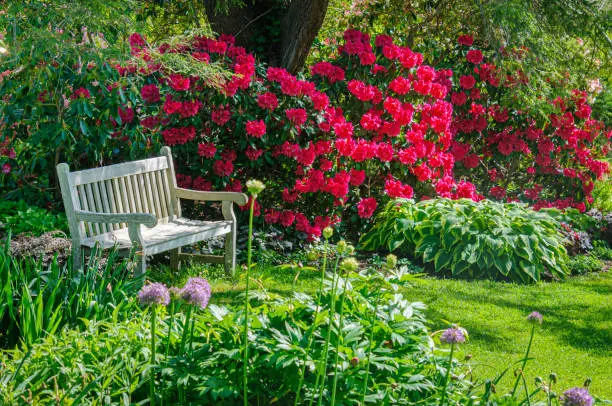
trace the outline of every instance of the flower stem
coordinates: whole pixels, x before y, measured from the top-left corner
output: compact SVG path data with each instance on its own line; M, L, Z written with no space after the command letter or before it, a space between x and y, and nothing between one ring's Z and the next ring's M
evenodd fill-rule
M322 396L325 385L325 377L327 366L329 346L331 335L332 326L335 314L336 292L339 278L337 274L338 264L340 259L340 255L338 255L334 267L332 288L330 300L329 315L329 324L324 347L322 363L320 370L318 371L317 380L315 387L315 392L318 388L319 393L318 406L322 405L323 398ZM320 381L320 388L316 387Z
M193 350L194 333L195 327L195 317L192 317L191 323L190 334L190 340L189 344L190 352L194 351Z
M334 362L334 375L333 379L332 390L331 405L335 406L335 401L338 377L338 364L340 348L340 342L343 341L343 332L342 334L343 326L343 314L344 316L343 308L346 295L346 282L345 280L340 301L340 311L338 329L338 333L335 350L336 350Z
M188 335L191 316L193 305L189 305L187 311L187 312L184 323L183 324L183 328L182 337L179 350L179 355L183 355L184 353L185 346L187 339L187 335Z
M365 397L367 393L368 382L369 378L371 361L373 349L373 345L374 325L378 308L378 298L380 293L379 291L375 298L375 305L374 312L371 319L371 326L369 338L368 358L365 369L366 373L362 395L360 404L365 404Z
M247 245L247 268L246 273L245 296L244 338L243 363L243 402L244 406L248 406L248 329L249 307L249 284L250 272L252 257L252 240L253 228L254 206L256 197L252 196L249 213L249 227Z
M445 404L447 388L449 383L451 374L453 358L455 346L454 342L451 346L450 354L449 359L449 364L448 366L442 391L442 395L440 403L440 406L444 406Z
M520 378L525 368L530 351L532 345L533 339L535 332L535 323L532 327L532 329L525 356L523 360L523 362L521 366L520 372L517 377L512 393L513 398L518 387L520 380Z
M155 372L154 367L156 363L156 304L151 307L151 352L150 389L150 405L153 406L155 405Z
M168 328L168 335L166 344L165 355L166 362L167 362L169 353L169 350L173 326L175 313L175 303L173 300L171 304L170 314L170 318Z
M301 392L305 377L306 367L307 358L314 339L314 332L316 328L316 325L322 299L325 275L327 258L327 247L328 245L326 240L324 245L325 249L323 259L321 274L321 278L317 301L316 308L308 342L305 352L306 356L304 363L300 372L300 377L296 393L296 397L294 402L294 406L298 405L300 398Z

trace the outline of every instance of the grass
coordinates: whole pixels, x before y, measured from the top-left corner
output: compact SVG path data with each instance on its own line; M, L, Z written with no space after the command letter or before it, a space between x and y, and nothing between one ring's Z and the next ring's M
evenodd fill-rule
M498 385L500 394L509 391L514 382L513 371L524 354L529 337L530 327L525 320L526 315L535 310L543 314L544 322L535 335L531 356L536 358L528 363L525 373L531 386L536 375L547 379L552 371L558 375L558 392L570 387L582 385L587 377L592 378L591 392L603 398L612 399L612 347L612 273L607 272L572 278L564 282L523 285L489 281L467 281L424 278L404 292L409 300L427 303L431 332L448 327L448 323L457 323L468 330L471 339L459 349L458 358L471 354L475 379L491 378L508 367L513 367ZM177 276L164 266L153 267L151 277L156 280L180 287L189 276L203 276L210 279L214 291L212 302L219 304L238 304L244 288L244 279L233 280L224 276L222 269L216 266L193 265ZM318 271L302 270L296 281L297 269L279 269L272 266L260 266L253 273L254 284L265 288L270 295L289 295L294 291L313 292L317 289Z

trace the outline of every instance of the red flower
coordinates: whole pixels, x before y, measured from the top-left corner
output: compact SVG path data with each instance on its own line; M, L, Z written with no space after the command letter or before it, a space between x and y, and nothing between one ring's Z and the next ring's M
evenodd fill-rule
M489 194L497 199L501 200L502 199L506 196L506 189L502 187L498 186L497 186L490 188Z
M141 48L145 46L146 44L144 39L141 35L137 33L134 33L129 36L129 43L131 48Z
M358 212L359 217L364 218L371 218L377 206L377 200L373 197L368 197L370 198L365 198L360 201L357 206Z
M413 190L410 185L406 185L399 181L392 178L388 178L385 183L385 191L389 197L394 198L406 198L408 199L413 197Z
M470 46L473 44L474 40L473 36L469 35L462 35L458 37L458 43L465 46Z
M466 59L470 62L474 64L480 64L483 60L483 55L481 51L479 50L469 50L466 56Z
M301 126L302 125L306 122L307 118L307 113L305 109L301 108L294 108L292 109L287 109L286 111L286 115L289 120L297 127Z
M189 78L186 78L179 74L170 74L168 78L168 83L171 88L177 91L184 91L189 90L190 86L190 82Z
M258 159L263 153L265 151L256 149L252 148L254 147L248 146L245 152L245 154L250 161L254 161Z
M89 90L83 87L81 87L74 91L75 92L71 95L71 99L84 98L88 99L91 98L91 94L90 94Z
M222 126L228 122L231 118L232 114L228 107L226 106L220 106L220 107L212 111L211 116L213 122L220 126Z
M122 108L118 108L118 112L119 116L121 119L122 125L125 125L133 121L134 117L134 113L133 109L128 107L123 110Z
M167 94L166 97L163 107L163 111L168 115L175 114L173 113L178 113L182 108L182 103L179 101L174 101L171 94Z
M361 170L351 169L350 172L350 184L353 186L358 186L362 184L365 180L366 175L365 170Z
M186 101L182 103L180 108L179 113L182 118L186 118L195 116L198 112L203 103L198 100L194 100L196 101Z
M295 215L292 211L288 210L284 210L284 211L280 213L279 220L282 226L288 227L292 225L295 219Z
M215 156L217 149L215 145L211 143L202 144L202 143L198 145L198 154L202 157L208 158L212 158Z
M473 76L469 75L465 75L460 77L460 86L465 89L469 89L473 88L476 82L475 78Z
M275 110L278 106L278 99L276 95L274 93L270 92L265 92L267 93L260 94L257 99L257 102L260 107L264 109Z
M266 126L263 120L251 120L253 121L248 121L246 124L246 131L249 135L257 138L261 138L265 133L266 135Z
M160 101L160 95L159 88L154 84L150 84L143 86L141 89L141 95L144 101L148 103L156 103Z
M228 161L220 160L218 160L214 162L213 167L213 172L220 177L229 176L233 173L234 167L232 162Z

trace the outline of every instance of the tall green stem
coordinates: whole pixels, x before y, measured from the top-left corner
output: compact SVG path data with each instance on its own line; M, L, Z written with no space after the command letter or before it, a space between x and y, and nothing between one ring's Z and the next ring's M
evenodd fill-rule
M336 292L339 278L337 274L338 264L340 259L340 255L338 255L335 263L333 277L334 275L330 300L329 315L329 324L325 342L321 367L317 375L317 379L315 383L315 390L319 390L318 406L322 406L322 395L325 385L325 377L327 366L329 346L331 335L332 326L335 314ZM317 387L320 381L320 388Z
M151 307L151 358L150 381L150 405L155 406L155 370L154 368L156 364L156 304Z
M184 323L183 324L183 328L182 337L179 350L179 355L183 355L187 339L187 337L189 333L189 328L191 317L191 316L193 305L189 305L187 311L187 312Z
M194 332L195 328L195 317L192 317L190 331L190 340L189 345L190 351L193 351Z
M365 397L367 393L368 382L369 378L371 361L373 349L373 342L374 328L378 307L378 300L380 292L379 291L375 298L375 305L374 312L371 319L370 333L369 338L368 359L366 365L366 375L364 381L364 385L360 404L365 404Z
M445 404L447 388L449 383L451 374L453 358L455 346L454 342L452 345L451 343L451 349L449 358L449 362L442 391L442 395L440 403L440 406L444 406Z
M342 339L343 342L343 332L342 334L343 326L343 310L344 302L346 295L346 281L344 284L340 301L340 312L338 328L338 333L335 350L336 350L334 362L334 375L333 379L332 390L331 405L335 406L335 401L338 377L338 366L340 347L340 343Z
M165 358L166 362L167 362L169 354L169 350L170 346L172 331L174 320L176 306L174 301L171 302L170 316L168 328L168 333L165 352Z
M306 369L306 364L307 358L314 340L314 331L316 330L317 320L322 299L326 267L327 255L327 249L328 245L326 239L324 246L324 253L321 274L321 278L317 301L313 324L310 330L310 334L308 342L305 353L306 358L300 372L300 377L296 393L296 397L294 402L294 406L297 406L299 402L302 388L304 382Z
M252 257L252 241L253 223L255 196L253 196L251 200L249 215L249 227L247 245L247 265L246 276L245 297L244 338L243 365L243 400L244 406L248 406L248 329L249 307L249 286L250 272Z
M533 339L535 332L535 323L532 327L532 329L530 337L525 356L522 363L520 372L517 374L517 378L512 392L512 396L514 396L519 384L521 375L522 375L525 368L530 351L532 345Z

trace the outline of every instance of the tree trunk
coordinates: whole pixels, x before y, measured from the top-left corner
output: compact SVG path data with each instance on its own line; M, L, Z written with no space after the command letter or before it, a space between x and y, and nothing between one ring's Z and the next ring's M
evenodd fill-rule
M245 47L250 51L254 51L259 58L270 65L283 67L294 74L302 69L312 44L322 25L327 9L329 0L292 0L289 4L284 6L277 0L259 0L255 2L247 1L245 7L230 9L228 14L222 13L215 13L214 8L209 1L206 10L208 19L214 31L220 34L224 33L236 36L237 44Z

